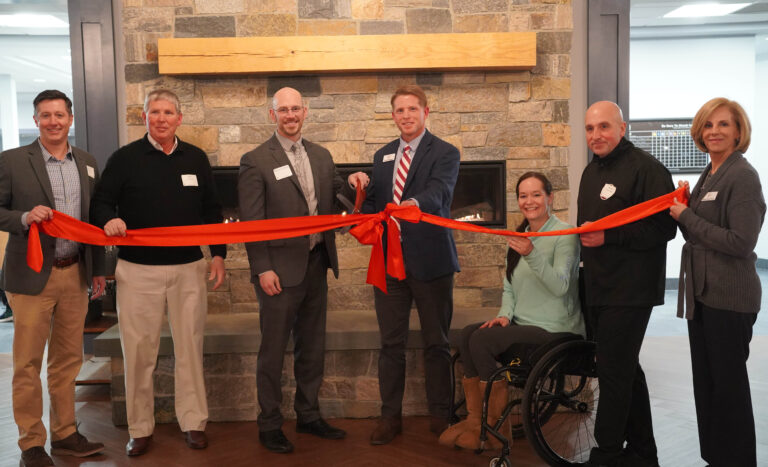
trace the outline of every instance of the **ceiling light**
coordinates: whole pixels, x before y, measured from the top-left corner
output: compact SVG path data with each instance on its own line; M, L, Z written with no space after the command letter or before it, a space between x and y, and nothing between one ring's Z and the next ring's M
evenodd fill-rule
M35 78L37 79L33 79L33 82L42 83L47 81L45 79Z
M69 27L68 23L50 14L29 14L21 13L23 14L0 15L0 26L5 27L32 28L67 28Z
M714 3L698 4L684 5L664 15L664 18L704 17L722 16L727 15L743 8L751 4L752 2L747 3L742 3L722 4Z

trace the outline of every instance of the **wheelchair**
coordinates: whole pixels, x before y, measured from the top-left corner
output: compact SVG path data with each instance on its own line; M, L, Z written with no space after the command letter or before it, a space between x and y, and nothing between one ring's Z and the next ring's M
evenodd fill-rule
M490 435L494 437L502 444L500 455L490 460L489 467L512 467L509 457L512 440L505 437L499 432L504 423L510 423L512 438L526 437L537 454L551 466L583 465L588 460L591 449L597 445L593 435L596 411L599 398L599 388L595 363L596 347L594 342L570 333L554 333L551 340L540 346L513 344L498 360L509 363L497 369L491 377L490 381L506 379L513 395L497 421L487 421L488 402L492 385L488 384L483 396L479 455L484 450L484 445ZM457 404L451 399L451 412L456 422L455 410L464 404L463 400ZM458 351L453 357L452 372L459 357ZM453 387L452 398L455 393L455 377L452 377Z

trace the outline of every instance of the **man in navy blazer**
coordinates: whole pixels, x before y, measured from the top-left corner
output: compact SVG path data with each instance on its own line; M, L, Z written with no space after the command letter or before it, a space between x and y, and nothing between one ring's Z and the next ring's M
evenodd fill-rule
M450 392L450 354L448 336L453 308L453 287L454 273L460 270L454 239L449 229L425 223L400 222L401 240L406 272L405 280L386 277L387 294L375 289L375 306L381 337L381 349L378 363L380 392L382 400L381 417L370 439L373 445L387 444L402 431L401 419L406 367L405 350L411 306L415 300L425 346L424 355L425 379L431 431L439 435L447 426ZM453 193L459 170L460 154L457 148L429 133L424 126L429 113L426 95L419 86L407 85L397 89L391 99L393 118L402 135L375 153L371 180L363 210L367 213L379 212L390 202L418 206L423 212L449 218Z

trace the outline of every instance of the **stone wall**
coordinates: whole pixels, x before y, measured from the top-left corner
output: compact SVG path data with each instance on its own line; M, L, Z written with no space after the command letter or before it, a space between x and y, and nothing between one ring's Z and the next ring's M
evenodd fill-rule
M568 218L569 193L567 168L570 137L569 114L572 20L571 0L123 0L122 20L125 51L126 119L129 141L142 136L141 108L145 94L158 86L173 89L182 100L183 120L180 137L206 150L213 165L226 166L238 165L242 154L265 141L275 130L268 117L268 100L275 90L288 84L299 89L307 99L310 108L303 136L328 148L337 162L371 162L374 151L399 135L391 119L389 99L394 88L404 83L417 83L427 91L431 111L427 124L431 132L460 148L462 160L505 160L507 169L507 221L510 229L520 221L513 191L518 175L533 168L549 175L556 189L555 210L564 219ZM530 72L466 72L383 74L344 74L301 76L265 76L176 78L157 74L157 38L186 37L453 33L491 31L537 31L537 66ZM455 305L460 307L499 306L505 245L498 237L456 233L462 271L456 278ZM339 236L341 272L339 280L330 280L329 309L372 310L372 288L364 284L369 248L359 246L353 238ZM259 308L249 279L243 245L232 245L227 265L230 280L222 290L209 294L210 313L254 312Z
M377 374L378 350L373 350L326 351L324 378L319 397L321 413L324 418L366 418L379 415L381 406ZM256 365L257 355L253 353L213 354L205 355L204 363L205 379L210 421L255 421L259 413L256 384ZM172 423L177 421L174 404L174 356L160 356L154 373L155 417L157 423ZM407 350L406 355L408 364L403 406L403 415L427 415L422 350ZM113 424L127 425L125 401L123 358L113 356L112 361L111 394ZM293 407L296 384L293 374L293 357L287 353L283 369L283 390L282 411L286 418L295 418ZM457 391L460 395L460 372Z

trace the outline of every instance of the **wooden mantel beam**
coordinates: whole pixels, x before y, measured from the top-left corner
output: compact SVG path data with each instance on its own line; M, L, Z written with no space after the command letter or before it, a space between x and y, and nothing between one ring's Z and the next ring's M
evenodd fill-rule
M307 73L418 71L480 70L529 70L536 66L536 32L514 32L509 33L423 34L388 35L247 37L227 38L180 38L158 39L159 73L178 75Z

